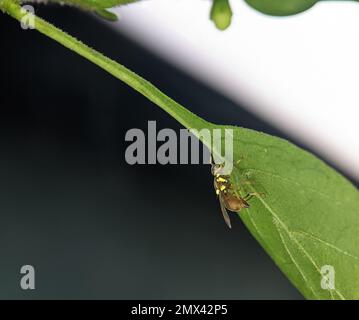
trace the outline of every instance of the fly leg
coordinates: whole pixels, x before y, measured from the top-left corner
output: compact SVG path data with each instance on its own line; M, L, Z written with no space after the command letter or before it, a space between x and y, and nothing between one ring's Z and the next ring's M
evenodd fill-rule
M262 197L266 195L264 193L256 192L250 192L252 193L248 193L243 199L247 202L248 201L254 197Z

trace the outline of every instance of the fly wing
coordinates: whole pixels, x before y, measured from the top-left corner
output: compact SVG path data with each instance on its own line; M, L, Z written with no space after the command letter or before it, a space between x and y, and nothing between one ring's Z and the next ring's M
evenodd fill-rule
M227 210L224 204L223 200L221 196L219 196L219 200L222 214L225 221L228 227L231 228L231 223L230 218L228 214Z

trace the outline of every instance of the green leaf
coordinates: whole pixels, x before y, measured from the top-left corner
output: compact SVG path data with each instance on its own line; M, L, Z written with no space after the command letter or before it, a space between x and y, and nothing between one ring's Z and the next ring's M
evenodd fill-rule
M46 0L46 3L54 3L63 5L64 4L71 6L77 7L83 10L95 12L99 16L110 21L117 21L117 16L113 13L107 10L107 9L122 5L124 5L139 1L140 0ZM39 2L43 2L43 0L23 0L22 3Z
M241 211L239 215L251 232L280 268L305 297L312 299L359 299L359 192L350 182L315 156L282 139L248 129L237 127L212 124L197 116L181 105L170 98L150 83L120 64L112 60L47 22L35 16L35 26L37 30L87 59L130 86L161 108L187 128L200 130L208 129L213 133L215 129L232 129L234 142L234 168L230 176L231 181L238 196L244 196L248 193L259 194L250 200L250 207ZM19 5L12 0L0 0L0 8L19 21L25 16ZM330 290L322 289L322 267L330 265L335 269L335 287ZM213 152L218 155L223 153L222 145L215 142ZM212 147L212 140L196 136L208 147Z
M305 11L312 7L320 1L331 1L329 0L245 0L248 4L257 10L263 13L276 16L285 16L297 14L301 12ZM340 1L353 1L358 2L359 0L337 0Z
M45 2L56 3L67 4L80 7L87 8L110 8L121 5L124 5L139 1L140 0L51 0ZM20 2L26 3L24 2L42 2L42 0L24 0Z
M240 195L256 192L263 194L250 200L250 208L242 210L239 215L251 232L287 276L305 297L312 299L359 299L359 192L348 180L313 155L282 139L243 128L224 126L214 126L214 128L232 128L234 136L234 160L235 166L231 178ZM335 271L335 289L325 291L321 286L321 268L327 265L333 266Z
M248 4L257 10L261 12L266 14L280 16L284 16L293 15L304 11L310 8L318 2L318 0L245 0Z
M224 30L226 29L230 26L232 17L232 11L229 3L228 0L214 0L213 3L211 10L210 15L211 20L215 23L216 27L220 30Z

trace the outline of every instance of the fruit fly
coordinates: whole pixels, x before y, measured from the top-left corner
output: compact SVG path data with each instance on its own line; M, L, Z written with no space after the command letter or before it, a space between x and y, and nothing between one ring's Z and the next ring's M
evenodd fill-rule
M247 201L255 194L249 194L243 198L235 193L232 185L230 179L230 175L221 175L222 165L215 164L212 159L212 166L211 171L214 178L214 185L215 191L219 199L222 214L227 225L231 229L231 222L227 210L234 212L239 212L241 209L250 207Z

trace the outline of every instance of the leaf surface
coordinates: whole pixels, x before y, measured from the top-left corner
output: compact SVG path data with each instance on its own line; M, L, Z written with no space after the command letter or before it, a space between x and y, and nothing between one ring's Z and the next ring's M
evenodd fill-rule
M327 0L245 0L250 6L261 12L269 15L280 16L287 16L297 14L307 10L314 6L317 3L321 1L329 1ZM347 0L337 0L340 1L349 1ZM356 2L359 0L351 0Z
M248 4L257 10L263 13L271 15L282 16L293 15L304 11L310 8L318 2L318 0L245 0Z
M90 11L94 12L104 19L111 21L117 21L117 16L113 13L107 10L108 9L121 5L124 5L139 1L140 0L23 0L22 3L42 3L40 2L49 3L54 3L63 5L64 4L80 8L86 11Z
M232 181L241 196L254 192L262 194L250 199L250 208L242 210L239 215L251 232L287 276L305 297L312 299L359 299L359 192L349 181L316 157L285 140L247 129L237 127L215 126L217 128L232 128L234 137L234 160L235 166L231 176ZM322 266L333 266L335 273L335 286L333 290L322 289Z

